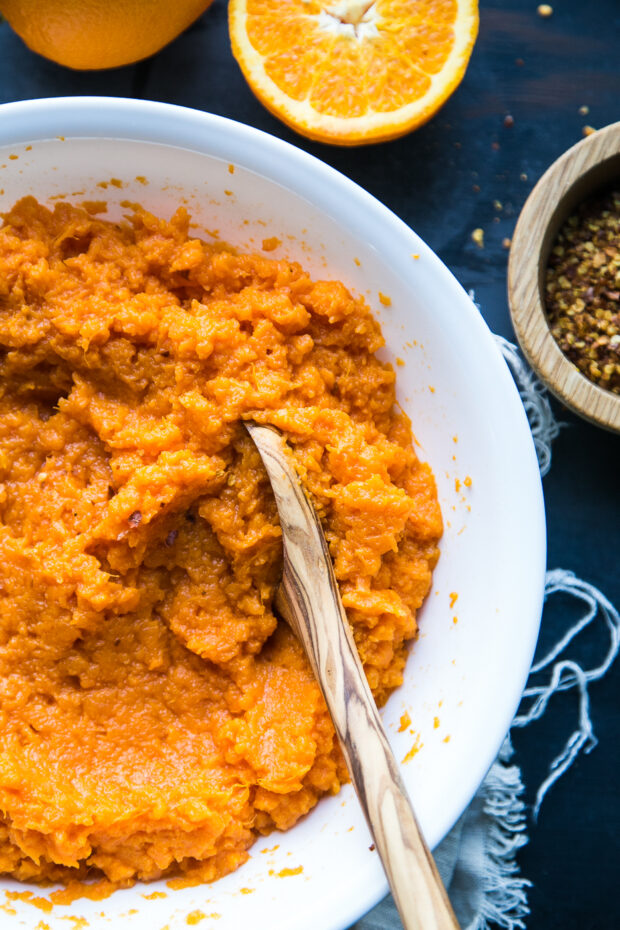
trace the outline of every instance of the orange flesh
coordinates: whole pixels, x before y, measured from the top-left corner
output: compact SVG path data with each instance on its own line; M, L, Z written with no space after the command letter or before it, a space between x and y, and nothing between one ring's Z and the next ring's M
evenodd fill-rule
M383 338L367 307L338 282L312 281L297 264L218 250L188 236L188 217L181 209L169 224L142 212L120 227L63 203L49 211L28 197L5 216L0 242L0 871L26 881L106 878L119 885L173 874L194 881L210 881L241 865L256 835L292 826L323 794L336 792L347 776L328 714L298 642L271 609L282 557L280 526L266 474L240 419L249 416L283 429L324 525L347 612L372 690L381 703L402 680L407 641L416 635L415 613L428 591L442 527L433 476L412 450L410 423L394 406L394 372L373 356Z
M454 40L452 27L457 16L456 0L430 0L416 3L416 12L401 0L381 0L367 5L377 10L379 17L378 31L371 41L355 41L356 36L335 39L332 31L321 23L319 16L330 5L300 0L276 4L255 0L247 0L247 34L252 45L265 59L266 72L281 90L295 99L307 97L318 112L333 115L359 116L371 109L379 112L395 110L425 93L431 85L429 75L438 72L446 61ZM338 16L333 15L334 27L339 21ZM317 80L317 70L321 71L322 80Z

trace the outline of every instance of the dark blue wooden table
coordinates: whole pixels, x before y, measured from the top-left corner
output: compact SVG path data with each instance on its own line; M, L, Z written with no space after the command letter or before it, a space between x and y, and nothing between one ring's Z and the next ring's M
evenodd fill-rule
M519 211L537 179L555 158L581 138L584 125L599 127L620 119L620 0L557 0L552 18L538 17L536 0L481 0L481 29L470 67L460 88L431 123L403 140L357 149L338 149L308 142L287 129L261 107L247 87L229 49L225 0L216 0L207 14L171 45L148 61L115 71L78 73L65 70L30 53L4 22L0 24L0 102L61 95L98 94L145 98L185 105L240 120L301 146L357 181L412 226L452 270L467 290L473 287L487 321L494 331L513 339L506 298L507 251L501 241L511 236ZM530 842L519 855L522 874L531 880L529 930L618 930L620 910L616 876L620 849L620 806L618 802L620 661L603 680L591 686L591 712L599 744L591 754L582 756L544 802L538 824L528 823ZM620 604L620 438L585 424L554 402L555 415L567 424L554 444L552 469L544 482L548 527L548 566L571 569L603 590L616 606ZM516 735L516 762L522 767L529 803L551 760L559 751L578 714L575 697L564 695L555 699L544 719ZM563 608L545 614L546 640L556 639L568 621ZM471 231L480 226L484 231L484 250L471 241ZM594 660L604 647L593 638L584 646Z

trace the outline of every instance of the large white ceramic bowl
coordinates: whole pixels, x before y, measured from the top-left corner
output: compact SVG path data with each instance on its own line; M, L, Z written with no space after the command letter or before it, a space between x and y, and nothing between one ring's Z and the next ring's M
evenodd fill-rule
M136 201L167 217L183 202L206 237L223 239L244 250L260 250L263 239L275 236L282 242L272 255L298 258L315 276L338 278L369 301L384 328L387 360L403 359L398 367L399 401L412 418L421 456L430 462L436 476L445 523L442 553L429 597L419 617L421 632L408 661L405 684L391 698L382 714L397 758L402 761L416 744L420 749L401 767L427 840L433 848L459 818L493 761L515 712L531 661L539 625L544 577L545 533L540 478L531 437L519 396L492 336L471 300L437 257L404 223L354 183L304 152L249 127L203 113L157 103L105 98L60 98L0 106L0 210L27 193L49 203L61 196L75 202L106 199L112 216L123 215L122 201ZM11 926L34 929L42 918L53 930L66 930L68 916L85 918L91 928L123 926L124 930L174 930L199 920L200 930L235 930L247 924L257 930L344 930L387 893L387 884L350 786L325 801L292 830L257 842L245 867L212 885L173 891L163 882L116 892L104 901L79 900L45 914L21 899L11 900ZM0 882L0 906L6 892L28 890L7 879ZM407 710L413 726L398 733L400 717ZM297 875L279 876L280 870L301 868ZM392 299L389 308L380 303L379 292ZM146 898L156 890L166 897Z

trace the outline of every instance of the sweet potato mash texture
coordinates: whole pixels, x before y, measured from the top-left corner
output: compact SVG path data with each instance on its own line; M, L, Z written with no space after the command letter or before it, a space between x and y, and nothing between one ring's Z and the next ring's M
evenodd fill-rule
M190 236L188 217L181 209L169 223L139 211L119 226L62 202L49 210L27 197L6 214L0 233L0 871L24 880L63 881L105 876L120 885L177 874L191 881L211 881L242 864L256 835L290 827L326 793L335 793L347 776L322 697L296 639L272 611L281 562L281 530L265 470L241 422L245 416L276 425L287 437L325 528L347 614L374 694L381 703L401 681L407 642L416 634L415 614L429 589L442 525L432 473L413 453L409 421L394 405L394 372L374 357L383 337L368 308L337 281L314 281L295 263L215 249Z

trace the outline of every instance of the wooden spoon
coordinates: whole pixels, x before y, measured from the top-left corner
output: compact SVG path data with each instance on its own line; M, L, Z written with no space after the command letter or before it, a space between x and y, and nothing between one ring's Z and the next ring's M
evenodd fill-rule
M433 859L419 828L362 667L343 608L330 556L320 523L296 473L290 449L278 430L246 421L246 426L259 451L272 485L283 533L283 577L276 596L277 609L300 639L329 709L353 783L381 859L405 930L458 930L458 925Z

